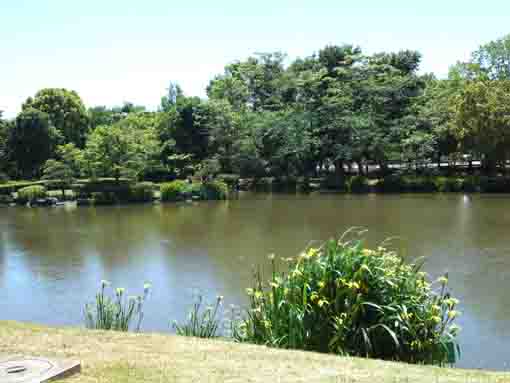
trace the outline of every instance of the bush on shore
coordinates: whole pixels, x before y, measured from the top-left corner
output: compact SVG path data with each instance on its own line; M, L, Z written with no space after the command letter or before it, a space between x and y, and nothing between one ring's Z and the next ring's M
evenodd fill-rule
M226 200L228 197L228 185L221 181L212 181L206 182L202 184L201 189L202 199L207 200Z
M129 202L151 202L154 197L154 184L150 182L142 182L132 185L130 188Z
M17 202L21 204L25 204L34 201L38 199L42 199L47 197L47 191L45 187L38 185L30 186L18 190L17 195Z
M163 184L160 188L162 201L179 201L184 199L187 191L189 187L189 182L182 180L176 180L171 182Z
M359 175L358 175L351 177L347 182L347 187L349 192L354 193L365 193L369 192L370 189L367 177Z
M295 259L288 260L288 272L279 270L276 260L272 256L272 274L268 284L264 282L260 273L256 273L254 286L247 290L250 300L249 316L241 323L239 340L283 348L288 348L401 361L412 363L445 365L455 362L460 354L456 339L459 328L452 323L459 314L455 309L459 302L449 295L446 276L431 284L426 273L420 271L420 264L406 264L396 253L381 247L374 250L365 248L361 240L345 241L329 240L318 248L311 248Z

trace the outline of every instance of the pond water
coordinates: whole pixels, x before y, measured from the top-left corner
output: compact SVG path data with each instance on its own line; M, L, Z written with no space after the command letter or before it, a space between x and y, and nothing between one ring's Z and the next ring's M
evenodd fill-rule
M267 254L272 253L285 257L296 255L312 240L325 240L353 226L368 227L367 242L375 245L388 237L398 235L408 257L427 256L426 270L436 277L449 270L452 291L462 302L460 324L463 328L461 343L463 351L460 367L507 370L510 356L507 351L510 344L510 230L510 197L494 195L467 196L454 194L448 195L273 195L243 193L238 201L86 208L66 207L33 209L23 208L0 208L0 320L20 320L55 325L83 325L83 304L92 301L101 279L107 279L115 286L126 287L129 295L141 293L145 281L152 282L153 288L145 307L144 331L171 331L171 321L183 319L194 295L200 291L212 300L217 295L224 295L226 304L245 305L245 289L250 283L254 265L267 264Z

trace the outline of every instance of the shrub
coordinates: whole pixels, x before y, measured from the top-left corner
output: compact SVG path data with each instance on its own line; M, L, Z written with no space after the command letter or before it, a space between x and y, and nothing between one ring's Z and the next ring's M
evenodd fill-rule
M463 181L461 178L441 177L437 177L434 182L436 186L436 189L441 192L459 192L463 190Z
M203 297L199 296L197 300L193 305L186 323L180 326L177 322L174 322L173 326L177 334L183 336L187 336L203 338L212 338L217 336L220 320L218 317L220 307L222 303L223 297L219 296L217 298L214 306L207 306L204 310L202 307L203 301Z
M510 179L506 177L493 177L483 176L477 178L480 191L487 193L506 193L510 192Z
M135 329L138 333L140 329L143 318L143 305L148 295L151 286L145 282L144 287L144 292L143 296L135 296L125 299L124 288L119 288L115 289L115 296L111 297L106 294L106 289L110 284L106 281L101 281L101 291L96 294L95 304L86 304L84 312L86 327L90 329L112 330L119 331L129 331L136 316L137 319Z
M365 176L357 175L350 178L347 183L348 189L351 193L365 193L369 192L369 185L368 180Z
M404 179L398 175L387 175L377 183L377 191L385 193L398 193L404 191L405 187Z
M161 191L161 197L162 201L178 201L184 199L185 194L189 187L188 182L183 180L177 180L161 185L160 189Z
M121 201L129 201L131 194L131 181L124 179L117 180L111 179L93 179L93 180L78 183L72 186L75 193L77 195L81 198L93 198L93 194L97 193L101 193L106 196L107 199L113 199L109 197L113 195L114 202ZM96 195L100 201L99 194Z
M221 181L211 181L202 184L202 189L201 193L204 200L223 200L227 199L228 195L228 185Z
M404 177L403 182L404 190L408 192L434 192L438 190L434 181L431 177L416 177Z
M17 194L17 202L23 204L39 199L46 198L47 196L47 191L45 187L38 185L33 185L35 186L30 186L20 189Z
M345 178L339 177L335 174L328 174L321 182L321 188L329 190L335 190L342 191L347 189Z
M154 184L150 182L143 182L132 185L130 189L130 193L129 202L150 202L153 200L154 192Z
M442 365L456 362L460 351L455 339L459 329L453 322L458 313L455 308L458 303L447 291L447 276L436 281L437 292L432 290L427 274L420 271L420 264L406 264L397 254L382 247L372 250L365 248L360 240L346 241L329 240L318 248L310 248L296 259L289 260L289 272L279 271L276 260L272 256L272 277L267 285L263 281L260 272L256 274L254 287L247 290L250 300L250 309L245 320L241 324L240 340L284 348L289 348L402 361L413 363L425 363Z
M113 192L95 192L91 193L91 198L93 202L94 205L112 205L117 203L118 199L115 193Z

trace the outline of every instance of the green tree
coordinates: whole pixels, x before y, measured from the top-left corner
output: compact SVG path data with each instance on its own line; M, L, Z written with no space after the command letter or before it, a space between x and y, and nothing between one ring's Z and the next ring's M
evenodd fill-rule
M90 174L95 176L114 177L117 181L122 177L137 178L159 158L160 143L157 139L156 131L152 128L138 129L132 126L123 126L119 124L111 126L99 126L89 135L84 152L84 158L85 166Z
M453 116L453 131L461 143L465 151L479 154L482 158L483 168L488 172L494 172L498 163L502 163L508 159L510 139L510 80L498 80L479 79L472 81L468 81L460 92L452 98L451 105Z
M79 147L83 147L89 124L87 111L77 92L64 89L49 88L38 91L34 98L29 98L23 105L23 110L31 108L36 109L47 114L51 125L55 127L63 136L65 143L73 143Z
M480 66L482 70L486 72L490 79L510 80L510 34L501 38L483 45L476 51L472 54L472 61Z
M53 181L59 184L61 189L62 194L62 198L65 199L65 190L70 187L73 183L75 179L75 175L71 167L67 164L63 162L54 159L50 159L46 161L43 167L43 174L42 179Z
M39 175L40 166L54 154L55 148L59 140L59 136L58 132L54 127L50 126L49 116L45 113L33 108L25 108L17 117L14 127L11 129L8 141L11 159L16 162L18 168L22 176L28 178Z

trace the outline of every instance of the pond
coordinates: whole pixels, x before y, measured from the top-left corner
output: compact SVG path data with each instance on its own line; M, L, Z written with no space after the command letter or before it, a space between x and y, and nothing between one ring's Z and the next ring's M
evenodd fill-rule
M452 292L461 299L463 314L458 323L463 329L461 340L463 352L460 367L506 370L510 356L507 352L510 344L510 254L510 197L495 195L428 194L418 195L277 195L243 193L239 199L232 201L88 208L66 207L33 209L23 208L0 208L0 320L18 320L54 325L83 325L83 304L92 300L102 279L107 279L115 286L126 287L129 295L141 293L145 281L152 282L153 288L146 306L143 327L144 331L171 331L171 321L183 319L194 295L199 291L212 300L217 295L224 295L226 304L245 305L245 289L250 283L254 266L266 264L269 252L284 257L296 255L312 240L326 240L353 226L368 227L367 241L374 246L389 236L400 236L400 245L408 257L427 256L426 270L436 277L449 270Z

